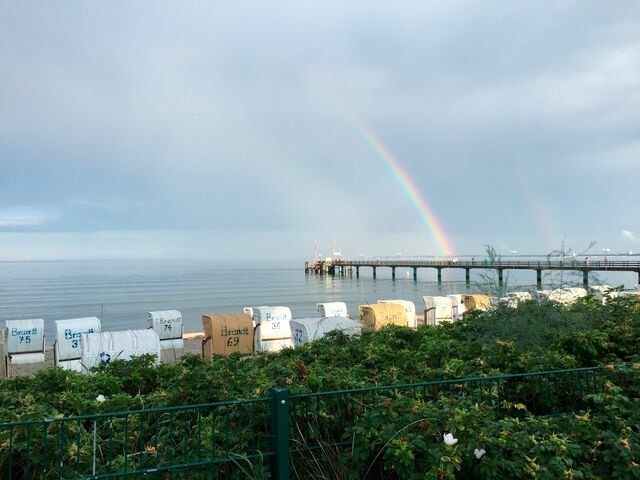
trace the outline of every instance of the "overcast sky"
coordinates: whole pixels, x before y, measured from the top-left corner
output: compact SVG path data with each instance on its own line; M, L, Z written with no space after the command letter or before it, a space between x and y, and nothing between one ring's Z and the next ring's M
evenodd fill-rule
M264 257L308 260L317 241L319 253L330 254L334 244L345 256L442 255L406 190L348 116L356 118L385 145L415 184L441 226L454 255L478 254L486 243L503 252L547 253L563 244L577 252L596 241L591 253L640 251L640 11L639 1L407 1L403 2L337 1L151 2L0 1L0 260L85 258Z

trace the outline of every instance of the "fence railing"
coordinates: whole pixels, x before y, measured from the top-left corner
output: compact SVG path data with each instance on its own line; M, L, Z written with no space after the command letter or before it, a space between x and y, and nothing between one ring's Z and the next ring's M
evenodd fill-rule
M467 378L313 393L290 394L287 388L273 388L270 397L196 405L6 423L0 423L0 478L8 480L37 479L111 479L119 478L198 479L264 478L269 471L271 478L290 478L292 455L297 458L320 445L340 448L346 445L345 430L356 424L361 416L384 401L407 397L427 402L450 396L464 397L499 410L511 402L521 402L529 412L540 415L550 415L583 409L583 395L601 392L604 380L603 370L595 367L484 377Z

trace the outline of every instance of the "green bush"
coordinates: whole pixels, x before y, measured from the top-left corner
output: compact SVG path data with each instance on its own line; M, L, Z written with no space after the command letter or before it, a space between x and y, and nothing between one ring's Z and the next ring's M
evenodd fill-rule
M287 386L291 393L322 392L367 386L392 385L442 379L486 376L590 366L602 366L600 379L608 379L604 389L593 388L577 394L572 385L560 385L551 398L541 383L504 381L497 391L479 400L458 385L427 394L407 396L395 392L346 407L323 399L300 417L306 424L298 425L306 440L324 447L329 435L341 435L349 448L333 450L335 472L347 472L349 478L421 479L426 478L640 478L639 440L640 410L640 301L628 297L611 300L604 306L588 297L569 307L548 303L525 302L515 309L501 307L489 312L475 312L459 322L439 327L424 326L414 330L394 326L353 337L335 332L315 342L281 352L207 360L188 354L174 363L155 366L151 357L141 357L129 362L117 361L84 375L55 368L42 370L29 378L4 379L0 384L0 422L63 417L266 397L273 386ZM229 408L225 417L202 411L194 424L185 417L149 416L128 427L132 443L130 457L142 467L155 464L160 455L207 450L204 438L215 437L219 451L249 447L251 438L266 435L267 407L262 405L250 415ZM86 468L90 451L91 424L74 424L74 434L59 441L66 461ZM9 457L7 436L0 437L0 473L10 460L18 466L27 447L46 439L18 429L12 439L13 457ZM558 405L580 410L577 414L542 416ZM252 460L245 465L265 477L263 465ZM173 440L163 445L146 441L165 434ZM114 436L108 430L97 433L106 446ZM450 446L442 438L449 433L458 440ZM59 440L61 432L50 430L47 435ZM113 451L120 455L122 446L114 443ZM44 455L29 462L48 462ZM51 479L63 474L50 469Z

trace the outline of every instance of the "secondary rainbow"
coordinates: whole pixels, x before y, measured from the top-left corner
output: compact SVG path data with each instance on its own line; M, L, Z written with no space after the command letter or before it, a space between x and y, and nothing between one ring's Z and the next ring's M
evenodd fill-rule
M371 129L350 112L349 113L342 105L340 109L356 131L358 131L372 149L383 162L394 178L400 185L406 195L412 202L426 228L436 245L442 255L452 255L454 251L453 245L448 239L438 219L419 189L409 174L381 139L377 137Z

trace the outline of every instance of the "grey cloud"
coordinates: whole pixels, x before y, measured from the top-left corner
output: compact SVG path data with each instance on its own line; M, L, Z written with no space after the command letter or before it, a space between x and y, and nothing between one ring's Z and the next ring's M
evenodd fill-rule
M34 206L15 206L7 208L0 209L0 230L31 229L34 227L41 227L57 219L58 213L49 208Z
M509 218L513 232L535 239L526 189L545 197L557 214L558 230L576 230L591 238L626 226L634 216L623 199L639 199L634 185L640 105L640 20L634 0L619 2L615 8L596 1L569 1L552 4L488 2L325 2L316 6L292 1L176 5L145 2L126 4L57 2L53 4L4 3L0 9L0 49L6 73L0 78L0 146L5 154L0 169L0 205L44 204L62 213L38 228L62 231L146 229L221 229L306 230L315 222L353 237L374 231L391 217L397 230L412 235L423 227L408 197L377 155L325 94L329 91L354 111L384 142L410 174L452 236L489 242ZM586 227L594 215L604 219L601 226Z

